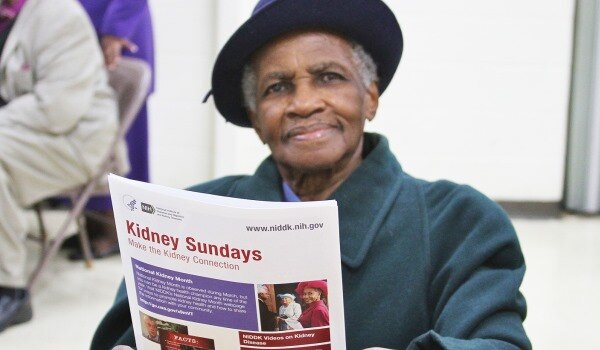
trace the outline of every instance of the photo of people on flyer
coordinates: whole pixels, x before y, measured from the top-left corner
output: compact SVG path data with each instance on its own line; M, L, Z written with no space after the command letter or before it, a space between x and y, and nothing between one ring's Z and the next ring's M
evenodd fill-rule
M308 328L329 326L329 312L327 298L328 289L326 280L314 280L295 283L281 284L260 284L256 286L257 290L258 307L261 327L261 331L287 331Z

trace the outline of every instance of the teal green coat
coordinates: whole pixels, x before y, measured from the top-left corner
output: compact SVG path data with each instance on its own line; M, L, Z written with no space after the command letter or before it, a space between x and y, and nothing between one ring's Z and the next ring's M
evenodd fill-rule
M375 134L365 134L365 156L361 165L330 197L338 201L347 349L362 349L376 346L394 349L443 349L454 350L483 349L530 349L531 345L521 325L527 311L525 301L519 290L525 270L525 264L514 229L502 209L493 202L472 188L445 181L431 182L416 179L404 173L391 151L385 138ZM272 158L266 158L253 176L230 176L196 186L190 190L239 198L282 202L281 179ZM115 304L97 330L92 349L105 350L116 344L134 344L126 295L122 287Z

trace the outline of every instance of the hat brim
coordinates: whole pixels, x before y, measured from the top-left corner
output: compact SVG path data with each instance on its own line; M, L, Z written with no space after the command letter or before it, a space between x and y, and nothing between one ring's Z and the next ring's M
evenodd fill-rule
M243 68L253 53L273 39L287 32L311 28L330 30L361 44L372 57L378 68L380 95L389 84L399 63L403 46L402 34L398 23L392 11L380 0L280 0L273 2L255 14L234 33L221 50L214 65L212 79L212 93L217 108L227 121L242 127L250 127L251 123L244 106L241 85Z

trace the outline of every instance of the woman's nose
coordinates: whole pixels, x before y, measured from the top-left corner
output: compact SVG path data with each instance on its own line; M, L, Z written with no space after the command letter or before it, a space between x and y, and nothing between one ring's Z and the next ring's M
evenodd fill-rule
M296 85L287 109L287 114L293 117L297 117L306 118L323 111L325 104L317 88L313 86L307 81L299 81Z

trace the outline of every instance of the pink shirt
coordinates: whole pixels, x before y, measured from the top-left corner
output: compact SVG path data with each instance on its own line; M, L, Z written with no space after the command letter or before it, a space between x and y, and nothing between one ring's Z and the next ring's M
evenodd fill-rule
M12 4L8 4L5 0L0 7L0 32L6 30L12 22L13 22L23 6L26 0L15 0Z

